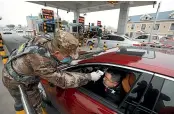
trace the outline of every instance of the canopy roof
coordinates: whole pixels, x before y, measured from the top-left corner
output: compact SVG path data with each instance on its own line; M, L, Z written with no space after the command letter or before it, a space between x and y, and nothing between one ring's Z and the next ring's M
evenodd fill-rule
M70 12L71 11L79 11L81 13L86 13L100 11L116 9L119 9L120 7L120 3L130 2L128 3L130 3L130 7L135 7L140 6L151 5L157 2L153 1L122 1L114 2L114 4L112 4L107 1L27 1L29 2L41 5L43 5L56 8L68 11Z

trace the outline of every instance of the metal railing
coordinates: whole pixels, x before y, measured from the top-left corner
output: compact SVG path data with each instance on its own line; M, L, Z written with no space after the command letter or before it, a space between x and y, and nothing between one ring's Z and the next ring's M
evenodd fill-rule
M18 85L18 86L21 96L22 103L26 114L36 114L36 113L33 107L29 102L26 94L22 86L23 85Z

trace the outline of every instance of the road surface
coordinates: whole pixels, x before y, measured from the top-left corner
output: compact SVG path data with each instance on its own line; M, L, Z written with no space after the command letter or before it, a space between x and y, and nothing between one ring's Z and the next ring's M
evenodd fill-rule
M2 78L0 80L0 114L15 114L14 106L14 102L12 98L5 87L3 86L2 82ZM11 51L15 48L19 46L20 43L21 45L21 43L26 41L28 39L23 38L23 37L16 34L8 35L3 35L2 33L3 42L4 41L6 45L7 43L7 48L10 52ZM2 71L3 65L1 59L0 62L0 71ZM2 73L1 72L1 77L2 77Z

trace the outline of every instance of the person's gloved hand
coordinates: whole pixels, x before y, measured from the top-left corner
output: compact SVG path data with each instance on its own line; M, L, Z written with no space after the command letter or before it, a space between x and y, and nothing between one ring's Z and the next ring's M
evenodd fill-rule
M78 64L79 61L82 61L80 60L73 60L70 64L70 65L74 65Z
M91 75L91 80L94 81L98 81L96 80L100 79L100 77L105 73L99 70L95 71L97 72L93 72L89 75Z

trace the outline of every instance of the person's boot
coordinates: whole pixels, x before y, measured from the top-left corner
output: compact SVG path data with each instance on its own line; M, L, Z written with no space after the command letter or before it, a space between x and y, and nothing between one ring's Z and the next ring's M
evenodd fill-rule
M48 114L45 108L44 107L40 108L42 109L42 114Z
M46 110L46 104L42 102L41 108L42 112L42 114L48 114Z
M17 114L27 114L25 112L22 104L15 104L14 106L16 113Z

